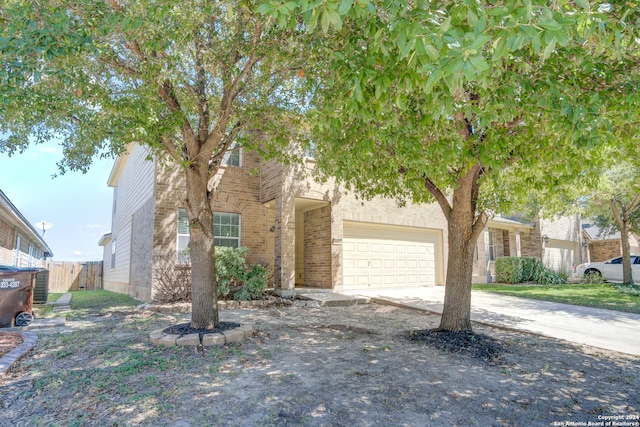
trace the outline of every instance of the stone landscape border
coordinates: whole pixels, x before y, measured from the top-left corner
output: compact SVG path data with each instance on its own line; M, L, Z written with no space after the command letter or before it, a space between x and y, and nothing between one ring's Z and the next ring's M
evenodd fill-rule
M14 363L29 352L36 344L38 336L34 333L30 332L18 332L18 334L22 336L23 342L1 358L0 359L0 375L2 375L11 368Z
M219 333L207 333L202 335L202 340L199 333L181 335L168 333L164 332L166 328L156 330L150 333L150 339L153 345L161 345L169 347L174 346L195 346L199 345L208 346L219 346L242 342L247 338L253 336L254 330L252 325L246 324L239 327L226 330Z
M276 305L292 305L293 303L292 299L277 297L272 297L262 300L240 301L231 300L227 301L217 301L218 309L258 308L261 308ZM191 303L177 303L159 304L148 303L138 307L148 310L166 313L191 313Z

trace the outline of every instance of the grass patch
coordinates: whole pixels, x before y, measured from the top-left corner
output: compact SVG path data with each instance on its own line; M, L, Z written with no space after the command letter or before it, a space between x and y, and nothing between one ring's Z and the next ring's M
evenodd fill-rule
M117 293L104 290L82 290L80 291L71 291L72 296L71 303L71 312L65 315L67 319L75 320L88 315L101 315L110 310L134 307L140 304L139 301L127 295Z
M50 302L54 302L58 300L64 293L55 293L49 292L47 297L47 301Z
M94 309L98 310L113 307L128 307L137 306L140 302L127 295L104 290L83 290L81 291L71 291L72 296L71 303L72 309Z
M614 285L610 284L571 284L547 286L527 285L474 284L472 288L474 290L497 293L499 294L569 304L590 307L607 309L624 312L640 313L640 296L620 290Z
M34 315L38 318L44 318L53 317L53 308L55 308L51 305L34 305L33 307L33 311Z

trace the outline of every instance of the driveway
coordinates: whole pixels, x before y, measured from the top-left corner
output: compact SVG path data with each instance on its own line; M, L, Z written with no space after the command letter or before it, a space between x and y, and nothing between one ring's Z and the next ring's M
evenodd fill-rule
M640 314L634 314L508 296L472 290L471 315L472 321L499 327L530 332L550 337L640 356ZM441 314L444 297L444 286L345 291L340 293L351 295L359 295L372 298L378 302L403 306Z

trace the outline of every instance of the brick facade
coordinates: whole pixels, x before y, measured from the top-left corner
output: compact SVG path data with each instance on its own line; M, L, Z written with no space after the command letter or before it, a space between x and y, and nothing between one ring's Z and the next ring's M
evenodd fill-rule
M620 239L613 240L592 241L589 245L590 257L591 262L596 262L605 261L615 257L621 256L622 253L621 248L621 242Z
M307 287L332 288L331 259L331 228L326 225L330 223L331 217L331 208L327 206L304 213L304 270L305 278L304 285Z

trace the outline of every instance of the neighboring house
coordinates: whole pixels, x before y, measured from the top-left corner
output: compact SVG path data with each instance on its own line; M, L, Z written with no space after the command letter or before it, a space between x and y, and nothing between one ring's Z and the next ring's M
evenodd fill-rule
M581 242L580 221L577 216L563 216L552 219L538 219L532 223L528 223L500 216L496 216L488 221L487 227L479 237L476 250L473 273L473 283L491 283L495 277L495 261L498 257L509 256L531 256L540 258L545 266L550 269L556 271L562 270L569 274L575 266L583 262L584 257L581 251Z
M51 250L40 235L34 226L29 223L1 190L0 192L0 265L6 265L20 267L42 267L45 259L53 255Z
M321 185L303 177L304 172L314 166L310 158L305 166L287 166L275 160L262 162L256 153L241 151L229 157L212 184L217 188L214 197L216 244L223 246L246 246L249 250L248 263L262 262L268 265L272 273L275 287L281 294L290 295L297 288L348 289L420 285L443 285L445 280L447 241L446 221L437 204L400 207L392 200L380 199L364 202L337 190L331 183ZM149 150L134 143L115 163L107 185L114 188L112 230L99 241L104 248L104 288L128 294L147 301L153 298L152 273L154 259L174 257L187 246L189 237L183 209L184 179L182 170L165 166L156 160L149 160Z
M581 225L585 252L585 262L596 262L605 261L622 255L622 245L620 232L609 234L603 234L599 228L589 223L585 223ZM629 237L630 248L632 254L640 254L640 241L639 237L631 233Z

